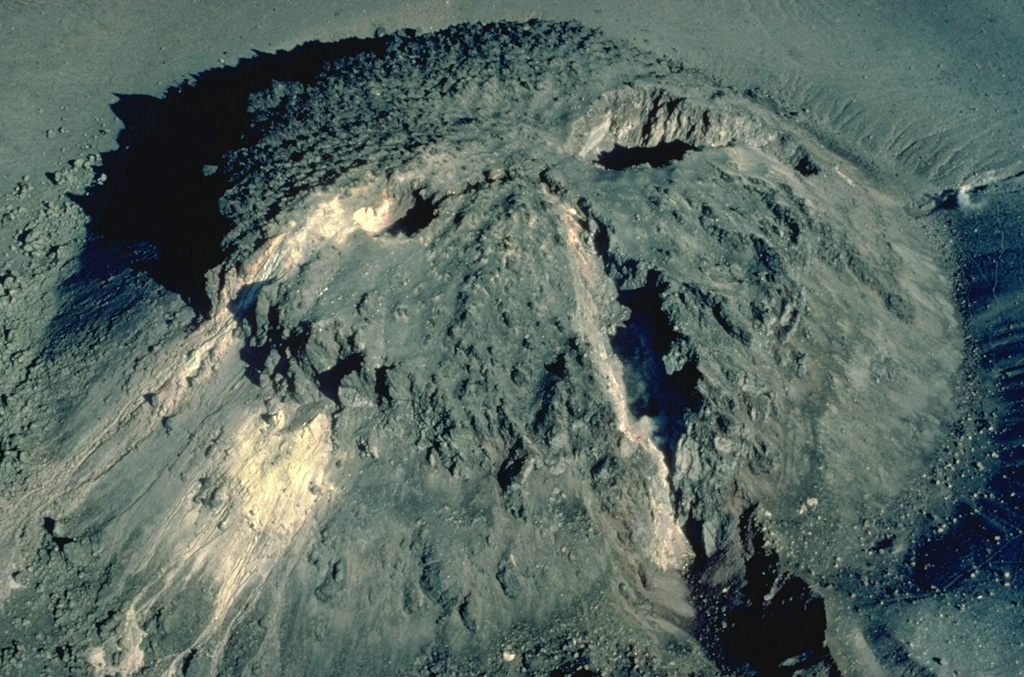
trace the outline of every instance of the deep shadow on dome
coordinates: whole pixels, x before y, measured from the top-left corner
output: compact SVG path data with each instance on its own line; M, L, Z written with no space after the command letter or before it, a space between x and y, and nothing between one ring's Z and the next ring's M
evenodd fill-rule
M250 95L268 87L274 81L311 82L326 62L360 53L380 53L395 36L370 39L350 39L332 43L310 42L285 52L259 53L234 65L205 71L170 89L161 97L120 93L112 109L124 126L118 135L118 149L102 154L102 164L96 171L106 176L105 182L94 184L85 195L72 196L89 216L90 237L82 260L87 261L79 277L70 281L71 289L100 270L114 271L123 266L146 272L158 283L180 296L201 316L209 313L212 304L205 291L204 275L224 259L220 243L233 224L220 213L218 202L228 186L227 178L217 171L225 153L238 145L248 126L247 108Z

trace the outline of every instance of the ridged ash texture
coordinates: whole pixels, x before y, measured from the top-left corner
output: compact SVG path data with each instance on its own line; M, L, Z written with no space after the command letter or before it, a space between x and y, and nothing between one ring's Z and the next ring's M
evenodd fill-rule
M212 313L187 332L168 327L156 351L96 382L97 393L124 377L123 398L98 412L82 407L69 418L69 455L42 487L61 496L64 513L46 524L40 556L76 565L93 597L69 612L96 629L69 635L73 654L101 674L365 674L479 671L542 674L680 674L690 672L866 672L888 659L865 642L862 619L844 601L918 593L905 557L918 537L920 505L933 501L924 478L944 441L961 347L955 310L933 246L902 204L798 129L699 74L573 25L536 23L457 27L426 36L392 35L354 56L327 63L313 82L281 82L251 96L249 132L215 172L229 185L220 208L233 225L207 281Z

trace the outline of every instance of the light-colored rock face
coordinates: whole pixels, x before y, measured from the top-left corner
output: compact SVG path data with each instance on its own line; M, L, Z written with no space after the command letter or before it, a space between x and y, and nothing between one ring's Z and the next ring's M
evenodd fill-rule
M225 259L206 276L212 312L196 325L139 330L161 341L97 377L88 396L108 398L103 408L80 407L69 420L67 452L14 507L31 514L56 514L45 556L75 566L93 599L70 616L97 627L90 636L75 635L75 653L98 674L265 671L304 674L524 667L535 672L562 668L540 648L581 627L593 629L580 654L602 671L633 650L654 674L718 666L763 671L784 663L866 670L887 658L855 642L860 621L835 600L853 594L871 600L919 592L905 558L921 528L915 505L954 411L953 384L962 351L958 320L936 251L904 203L798 128L692 73L572 26L539 24L455 28L440 34L384 39L371 50L327 65L314 83L279 83L251 98L251 131L218 171L229 186L220 206L235 226L224 240ZM788 637L768 649L744 650L736 637L757 632ZM895 530L896 549L865 553ZM7 545L19 568L33 556Z

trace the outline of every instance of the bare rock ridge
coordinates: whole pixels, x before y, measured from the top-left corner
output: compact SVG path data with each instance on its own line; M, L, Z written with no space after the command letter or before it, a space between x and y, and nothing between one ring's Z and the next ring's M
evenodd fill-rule
M879 603L934 594L916 556L944 497L930 481L959 417L956 386L964 348L958 312L939 248L902 196L887 191L800 129L711 78L579 26L534 21L399 34L301 50L179 88L151 106L182 130L205 113L195 90L220 84L217 128L183 148L148 135L106 159L108 179L78 200L94 220L92 239L49 348L56 365L93 360L65 378L60 448L19 470L29 491L0 505L30 516L1 552L14 571L0 602L39 632L40 651L1 649L0 667L97 675L334 674L866 674L930 661L903 649L914 632L876 610ZM125 284L100 292L127 262L167 288L121 271ZM79 310L103 293L105 310L91 317ZM62 590L43 601L28 590Z

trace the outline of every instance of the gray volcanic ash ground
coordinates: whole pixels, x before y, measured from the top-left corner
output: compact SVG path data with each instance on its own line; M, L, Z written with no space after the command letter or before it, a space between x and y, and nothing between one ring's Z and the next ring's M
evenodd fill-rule
M8 350L0 431L0 508L9 537L0 544L0 670L5 674L179 675L291 674L1010 674L1019 669L1020 508L1019 331L1015 323L1019 177L1005 171L922 198L875 166L863 166L775 101L576 24L533 22L472 25L307 46L204 74L156 99L124 97L114 109L126 124L117 150L72 162L50 180L72 197L27 210L30 183L19 184L4 213L31 271L60 270L59 313L42 329L5 320L5 333L37 347ZM27 278L7 269L0 302L14 308ZM50 221L80 234L60 243L45 236ZM998 626L997 644L977 641Z

